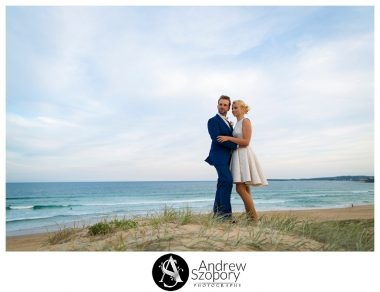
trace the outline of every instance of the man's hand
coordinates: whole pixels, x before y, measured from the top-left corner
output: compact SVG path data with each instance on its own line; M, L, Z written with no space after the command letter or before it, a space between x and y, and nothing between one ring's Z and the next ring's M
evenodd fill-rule
M230 137L228 136L218 136L217 139L218 142L221 143L225 142L230 140Z

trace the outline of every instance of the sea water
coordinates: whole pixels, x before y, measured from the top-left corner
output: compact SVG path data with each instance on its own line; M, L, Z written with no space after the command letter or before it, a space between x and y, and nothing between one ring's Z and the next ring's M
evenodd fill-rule
M64 227L79 226L107 218L124 217L131 218L135 216L147 216L161 212L165 208L182 209L189 208L195 213L211 213L215 195L216 181L179 181L163 182L76 182L54 183L6 183L6 227L7 235L29 234L39 232L53 231ZM251 186L253 198L258 212L268 210L288 210L324 208L348 207L352 205L374 204L374 184L354 181L269 181L269 186L256 188ZM244 211L244 205L238 194L234 190L231 196L233 212Z

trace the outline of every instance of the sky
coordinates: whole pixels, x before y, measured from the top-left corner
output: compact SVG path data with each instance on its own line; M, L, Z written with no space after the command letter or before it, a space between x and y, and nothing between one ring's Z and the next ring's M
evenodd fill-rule
M218 97L222 94L245 101L252 109L248 114L253 126L252 145L267 178L298 178L345 175L374 175L374 7L348 6L303 7L299 6L197 7L15 7L7 6L6 11L6 178L7 182L28 181L130 181L165 180L216 180L216 170L203 161L208 155L211 141L207 129L207 120L215 115Z

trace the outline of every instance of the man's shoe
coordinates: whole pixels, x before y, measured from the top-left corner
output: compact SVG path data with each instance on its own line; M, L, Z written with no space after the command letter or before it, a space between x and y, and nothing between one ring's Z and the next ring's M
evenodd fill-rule
M221 221L228 223L235 224L239 222L234 218L232 217L226 217L228 218L223 218L223 220Z

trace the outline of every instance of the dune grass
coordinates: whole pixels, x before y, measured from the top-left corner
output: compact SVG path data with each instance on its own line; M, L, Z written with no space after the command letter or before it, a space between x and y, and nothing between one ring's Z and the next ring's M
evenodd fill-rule
M308 220L301 220L295 217L280 217L264 217L260 218L260 221L263 225L274 229L312 239L323 244L323 250L330 251L374 251L374 219L339 220L329 221L315 222Z
M59 244L67 242L71 240L74 234L75 235L77 233L77 229L75 228L59 228L61 229L57 231L48 237L48 243L51 245Z
M119 219L115 218L110 221L105 220L97 223L88 227L88 234L93 236L96 235L103 235L117 231L122 230L127 230L131 228L135 228L137 226L137 222L133 220L125 219L127 218Z
M363 220L346 220L336 221L314 222L308 222L303 226L302 230L297 230L298 233L324 243L324 250L331 251L374 251L374 219L369 219Z
M350 220L317 222L288 216L261 216L258 222L253 222L243 214L236 216L237 223L219 220L211 214L196 214L189 208L178 210L167 207L160 212L142 217L104 220L81 229L69 228L60 230L49 238L49 245L63 248L71 242L69 249L74 250L136 251L161 251L165 250L188 251L340 251L374 251L374 220ZM75 240L80 238L82 245L75 245Z

